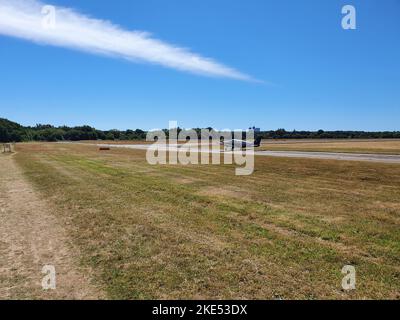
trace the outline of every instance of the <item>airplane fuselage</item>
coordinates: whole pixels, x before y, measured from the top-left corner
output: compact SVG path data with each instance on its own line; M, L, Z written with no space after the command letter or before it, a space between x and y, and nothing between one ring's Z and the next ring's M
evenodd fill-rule
M224 141L223 144L225 148L236 149L243 149L247 148L256 147L256 146L254 143L243 140L235 139L231 139L233 140Z

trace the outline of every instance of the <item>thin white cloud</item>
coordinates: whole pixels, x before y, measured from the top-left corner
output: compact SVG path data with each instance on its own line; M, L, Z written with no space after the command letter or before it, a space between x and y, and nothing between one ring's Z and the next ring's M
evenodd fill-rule
M150 34L143 32L126 30L108 21L94 19L68 8L56 7L56 23L54 28L43 28L42 23L44 16L42 9L45 4L35 0L0 0L0 34L24 39L42 44L76 49L91 53L105 55L127 59L131 61L139 61L152 63L179 70L208 76L221 77L249 81L255 81L253 78L234 69L219 63L211 59L203 57L186 49L175 46L154 38Z

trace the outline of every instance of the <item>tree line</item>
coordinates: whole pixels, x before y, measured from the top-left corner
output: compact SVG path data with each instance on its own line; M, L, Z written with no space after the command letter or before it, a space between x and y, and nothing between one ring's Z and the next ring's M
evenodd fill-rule
M56 127L48 124L38 124L35 126L23 126L17 123L4 119L0 118L0 142L52 141L69 141L92 140L145 140L147 132L141 129L131 130L109 130L105 131L96 129L87 125L71 127L65 126ZM383 139L400 138L400 131L371 132L361 131L326 131L322 130L316 131L287 131L283 129L257 132L256 135L260 136L264 139ZM200 134L200 129L197 127L196 131Z
M322 130L314 131L299 131L295 130L291 131L287 131L284 129L277 129L279 130L263 131L257 134L264 139L400 139L400 131L378 131L374 132L362 131L326 131Z
M14 122L0 118L0 142L14 142L37 141L48 141L52 142L59 141L69 141L92 140L142 140L146 138L146 132L140 129L123 131L119 130L112 130L102 131L86 125L73 127L63 126L57 127L50 125L37 124L36 126L32 127L28 126L26 127Z

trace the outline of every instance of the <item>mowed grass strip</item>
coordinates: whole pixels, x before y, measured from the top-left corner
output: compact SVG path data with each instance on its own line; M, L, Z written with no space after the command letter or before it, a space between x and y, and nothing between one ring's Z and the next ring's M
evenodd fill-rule
M266 139L262 141L262 146L257 150L284 151L298 151L321 152L333 152L356 153L379 154L392 154L396 155L400 154L400 140L395 139L391 140L351 140L353 139L345 140L341 140L335 139L322 141L317 139L313 140L296 140L292 141L288 140L270 140Z
M92 146L47 143L43 144L20 144L15 159L40 192L59 209L55 212L65 223L71 237L81 250L82 263L93 268L97 280L112 299L181 298L252 298L259 299L282 298L308 299L321 298L400 298L400 166L371 163L256 157L256 172L250 177L236 177L232 165L151 166L146 163L144 151L116 149L102 153ZM341 268L347 264L355 265L357 272L357 290L345 293L341 288Z

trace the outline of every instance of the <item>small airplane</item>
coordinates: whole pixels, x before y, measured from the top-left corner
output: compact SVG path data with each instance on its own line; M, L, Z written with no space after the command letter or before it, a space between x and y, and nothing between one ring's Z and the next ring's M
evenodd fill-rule
M255 147L260 147L261 142L262 138L261 137L257 137L254 141L255 142L249 142L244 140L234 139L225 141L221 141L221 145L223 145L225 150L226 151L230 150L232 151L235 149L243 149Z

